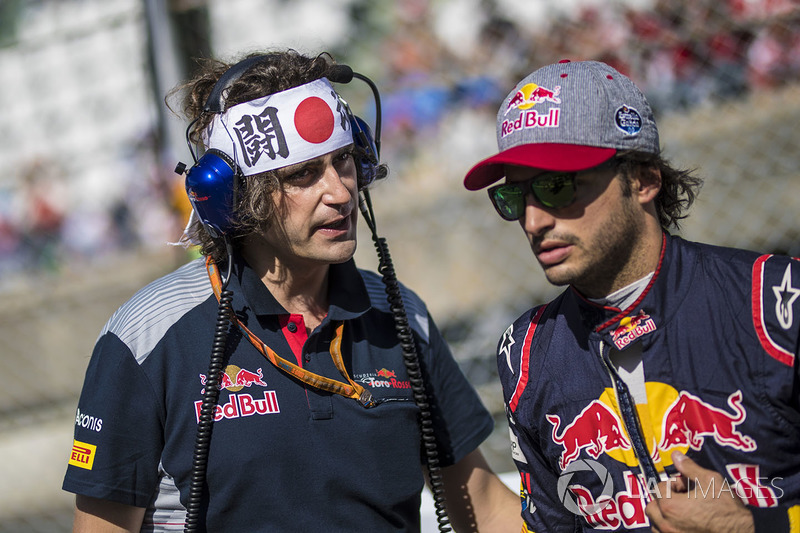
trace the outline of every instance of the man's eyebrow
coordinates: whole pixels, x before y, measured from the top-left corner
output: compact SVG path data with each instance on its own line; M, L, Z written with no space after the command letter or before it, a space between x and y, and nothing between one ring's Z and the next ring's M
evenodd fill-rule
M277 169L276 170L278 177L282 178L298 172L310 166L315 166L322 163L321 159L327 155L331 155L333 159L337 158L339 156L353 151L355 145L351 143L345 146L323 155L317 157L313 159Z
M355 147L355 143L351 143L332 152L331 153L331 154L334 158L340 155L353 151Z
M275 170L279 178L283 178L287 176L291 175L300 171L311 165L315 164L316 160L307 161L284 167Z

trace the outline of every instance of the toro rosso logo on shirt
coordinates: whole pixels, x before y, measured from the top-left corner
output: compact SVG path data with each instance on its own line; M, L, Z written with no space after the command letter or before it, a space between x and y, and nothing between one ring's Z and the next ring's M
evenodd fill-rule
M397 379L397 374L395 370L391 370L384 367L374 372L355 374L354 380L371 388L411 389L410 380L403 380Z
M230 392L227 404L215 406L214 422L224 419L232 419L256 415L263 415L279 413L280 409L278 404L276 391L272 390L264 391L262 399L246 393L238 393L243 389L255 386L268 387L263 378L263 373L261 367L254 372L239 367L235 365L228 365L220 377L219 391L226 390ZM196 417L198 424L199 422L202 404L202 400L194 402ZM206 385L207 378L206 374L199 374L201 385ZM205 394L205 387L201 390L201 394Z

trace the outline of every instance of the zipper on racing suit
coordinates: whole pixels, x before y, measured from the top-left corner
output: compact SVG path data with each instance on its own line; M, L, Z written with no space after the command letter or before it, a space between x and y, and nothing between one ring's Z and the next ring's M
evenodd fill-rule
M601 358L605 367L613 382L620 411L623 419L623 423L630 438L632 447L640 465L641 470L647 479L648 483L654 486L660 481L660 477L648 450L639 419L634 400L630 393L627 385L620 377L610 360L609 355L610 351L605 343L601 339L599 346Z

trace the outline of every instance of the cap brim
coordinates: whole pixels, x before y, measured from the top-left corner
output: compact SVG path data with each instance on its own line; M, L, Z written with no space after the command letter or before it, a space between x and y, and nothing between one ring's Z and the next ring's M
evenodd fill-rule
M477 163L467 174L464 180L465 187L469 190L478 190L492 184L502 178L505 174L503 166L507 164L532 167L546 170L574 172L591 168L600 165L615 155L617 149L569 144L551 143L540 143L515 146Z

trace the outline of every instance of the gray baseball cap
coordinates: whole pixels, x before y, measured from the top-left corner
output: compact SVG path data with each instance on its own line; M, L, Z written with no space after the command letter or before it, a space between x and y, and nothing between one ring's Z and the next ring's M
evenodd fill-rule
M605 63L594 61L569 62L561 61L535 71L519 82L504 100L497 114L497 139L500 152L476 164L468 173L463 183L468 190L478 190L500 180L504 175L503 165L510 164L557 171L577 171L589 169L608 160L620 150L630 150L658 154L660 150L658 131L651 108L643 94L630 79Z

